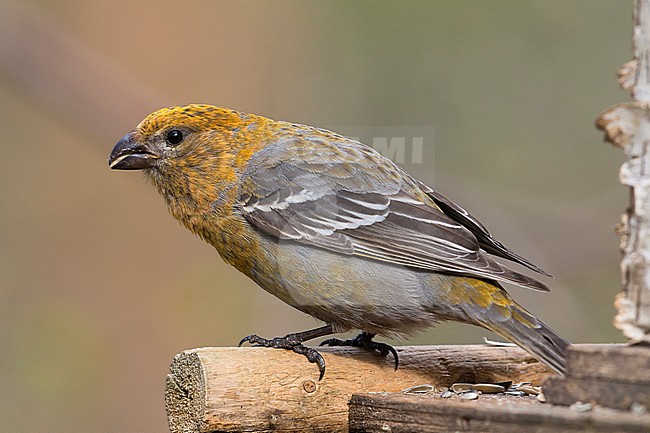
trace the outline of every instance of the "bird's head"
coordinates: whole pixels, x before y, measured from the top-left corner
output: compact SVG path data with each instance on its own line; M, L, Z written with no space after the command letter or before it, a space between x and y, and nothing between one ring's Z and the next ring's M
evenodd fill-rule
M227 151L230 133L243 122L242 115L234 111L208 105L195 104L161 109L147 116L137 127L122 138L114 147L109 158L110 169L129 170L143 170L171 168L179 164L191 166L200 161L194 161L206 156L206 152L214 153L220 151Z
M117 170L142 170L165 199L172 214L193 230L196 224L192 217L203 212L211 212L213 203L223 197L226 191L234 194L232 186L247 163L251 153L264 141L259 134L268 119L215 106L194 104L161 109L147 116L137 127L122 138L114 147L109 158L109 168Z

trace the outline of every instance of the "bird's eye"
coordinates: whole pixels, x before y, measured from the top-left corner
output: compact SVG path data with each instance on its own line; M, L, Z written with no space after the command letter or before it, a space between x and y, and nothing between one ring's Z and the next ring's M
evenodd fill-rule
M184 136L182 132L178 130L172 130L167 133L166 139L168 143L175 146L176 145L180 144L184 138Z

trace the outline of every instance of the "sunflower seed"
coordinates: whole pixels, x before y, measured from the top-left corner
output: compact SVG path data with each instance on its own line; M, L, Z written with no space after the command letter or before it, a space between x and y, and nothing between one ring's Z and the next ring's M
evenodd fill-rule
M502 386L494 384L484 383L480 383L482 384L476 384L471 386L471 389L475 391L480 391L481 393L488 394L502 393L505 392L505 388Z
M409 387L403 390L402 391L403 394L426 394L435 390L434 386L429 384L420 384L422 385L417 385Z
M571 409L578 412L585 412L590 411L593 407L592 403L589 402L585 403L584 403L580 401L574 403L570 406L570 410Z
M498 341L491 340L485 337L484 338L484 343L490 346L501 347L516 347L515 343Z
M463 400L475 400L479 398L479 392L469 391L468 392L464 392L464 393L460 395L460 399Z
M467 383L455 383L451 386L451 390L457 393L461 393L470 391L472 388L473 384Z
M531 385L524 385L517 388L518 392L519 391L525 392L527 394L536 396L540 394L541 390L541 388L539 387L535 387Z

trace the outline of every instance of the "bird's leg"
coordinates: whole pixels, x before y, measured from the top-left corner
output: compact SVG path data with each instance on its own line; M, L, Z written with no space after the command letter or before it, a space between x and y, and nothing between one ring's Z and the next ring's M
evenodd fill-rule
M385 343L373 341L375 334L369 333L364 331L353 339L343 340L336 338L331 338L320 343L320 346L344 346L357 347L379 352L382 356L387 356L390 352L394 358L395 370L397 370L399 362L397 351L391 346Z
M256 346L263 347L279 348L283 349L292 350L297 353L305 356L309 362L317 364L320 372L319 381L323 378L325 371L325 363L320 353L314 349L303 345L302 343L311 339L333 334L334 332L331 324L322 327L301 332L289 334L283 337L278 337L271 339L267 339L254 335L250 335L242 339L239 344L240 347L244 342L248 342Z

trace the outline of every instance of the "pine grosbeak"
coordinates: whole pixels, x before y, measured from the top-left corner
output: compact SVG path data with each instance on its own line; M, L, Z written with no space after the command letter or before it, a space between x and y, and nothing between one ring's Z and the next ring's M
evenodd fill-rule
M493 238L482 224L461 207L419 181L370 147L329 131L207 105L191 105L156 110L117 143L108 159L111 169L142 170L164 198L172 215L191 231L216 248L223 259L282 301L326 323L323 327L268 340L255 335L242 339L254 344L293 350L319 365L321 379L326 367L318 351L301 343L310 339L353 329L364 331L354 340L328 339L325 344L359 346L394 355L397 368L397 354L391 346L371 340L377 334L390 337L411 335L438 322L452 320L481 326L509 339L562 374L565 369L565 350L569 343L518 304L509 295L500 283L509 283L541 291L549 291L545 284L508 268L494 260L494 256L512 261L542 274L549 275Z

